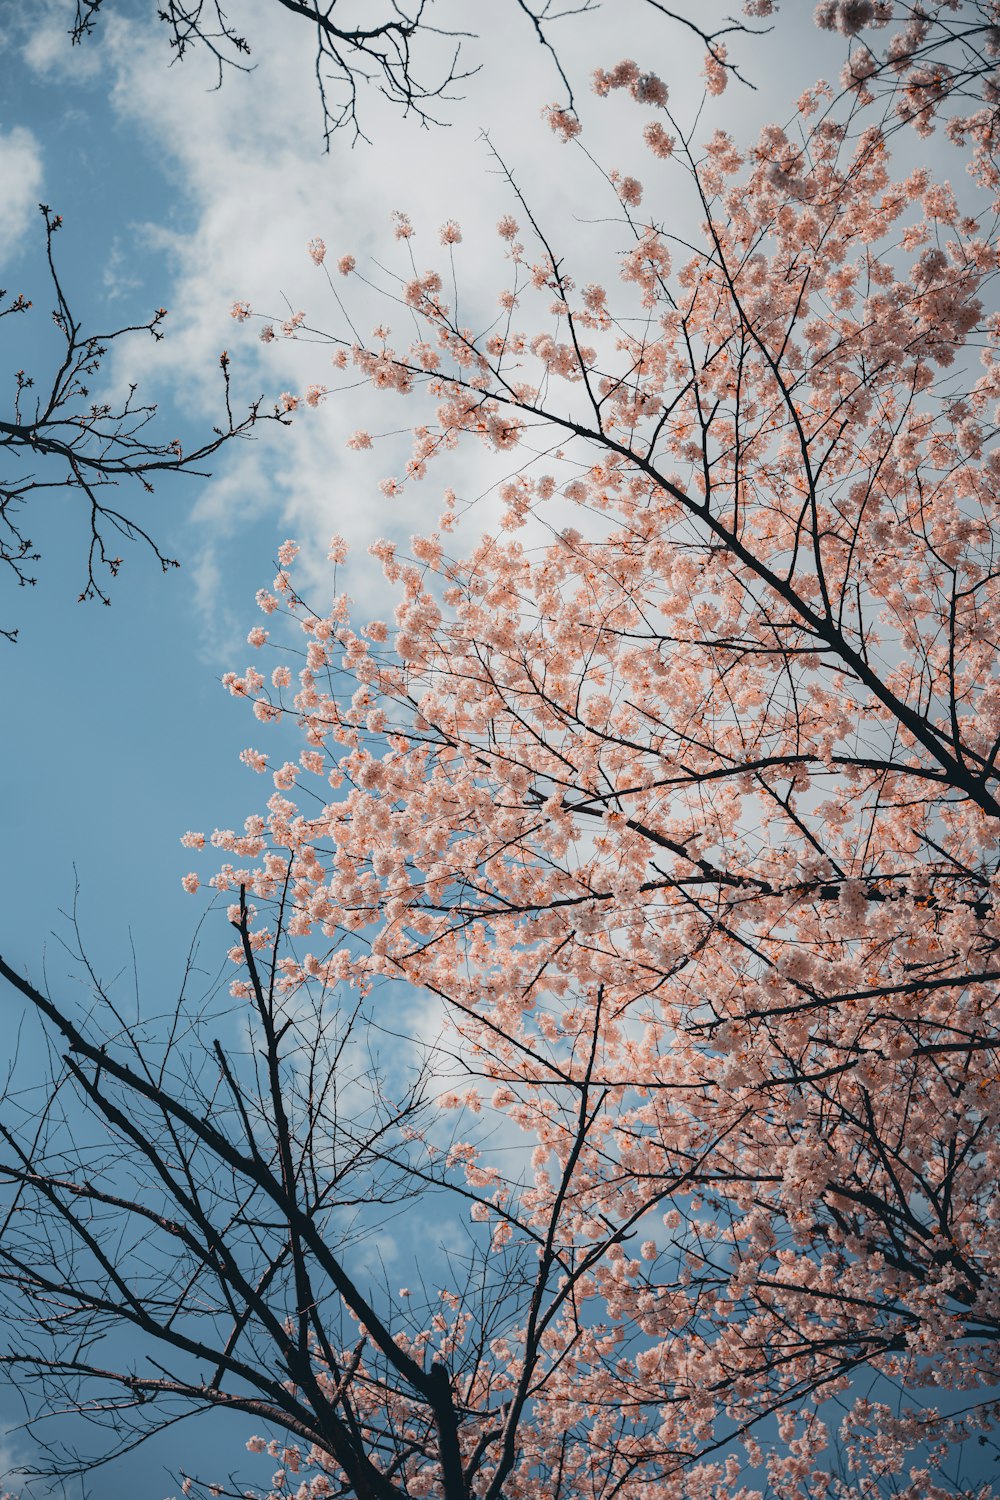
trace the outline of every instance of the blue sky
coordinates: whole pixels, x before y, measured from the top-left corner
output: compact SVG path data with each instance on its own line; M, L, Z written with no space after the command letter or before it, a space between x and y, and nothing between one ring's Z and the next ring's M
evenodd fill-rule
M450 129L428 134L369 100L370 146L337 139L325 155L308 36L259 0L244 5L259 67L212 92L213 70L197 55L173 69L152 0L113 5L98 36L72 54L66 40L72 0L13 1L0 14L0 284L34 297L44 320L47 301L38 198L65 217L57 249L71 303L87 324L105 326L145 319L160 304L171 309L164 343L135 339L107 367L112 385L138 378L145 396L161 403L162 431L190 447L213 418L219 350L231 350L237 398L302 389L328 369L325 352L300 343L262 347L228 316L235 297L280 315L283 296L321 323L329 295L305 251L308 238L322 234L333 255L388 250L390 209L405 208L435 246L437 226L454 215L467 231L461 270L469 299L492 297L501 274L479 251L510 202L479 136L486 129L525 189L569 239L577 221L599 213L599 185L541 124L539 109L558 94L556 80L510 7L482 5L484 70L449 113ZM64 992L77 981L60 939L78 882L82 931L97 968L111 974L130 964L133 942L143 991L170 990L205 902L182 894L180 880L193 861L178 841L184 830L236 826L261 802L262 783L238 762L239 750L259 740L256 723L218 685L221 672L246 665L255 590L270 581L275 548L289 534L321 558L330 532L342 532L355 547L349 587L367 616L392 608L364 548L379 534L404 539L434 514L441 484L389 503L376 486L392 462L347 451L344 440L356 427L403 425L408 413L369 415L368 397L360 392L219 454L212 479L168 483L136 511L183 568L165 577L139 547L129 549L109 607L76 604L84 565L84 532L69 506L46 501L29 528L43 552L37 589L14 592L0 578L0 625L15 610L22 634L17 647L0 646L3 687L2 782L5 791L0 952ZM640 5L610 0L602 13L566 23L564 58L578 79L629 54L664 74L681 117L693 118L701 99L700 48L642 18ZM773 115L788 117L796 93L824 69L825 40L811 29L805 5L783 20L781 37L740 44L758 93L732 87L707 122L741 132ZM176 1438L95 1476L90 1493L109 1500L166 1496ZM599 107L590 142L607 165L632 165L635 121L614 101ZM215 1418L194 1421L184 1452L207 1459L219 1446ZM40 353L25 325L5 348L0 378ZM490 476L464 470L467 491L487 490ZM0 1396L0 1423L17 1421L16 1403ZM826 66L835 75L840 49L833 45ZM220 915L218 948L229 941Z

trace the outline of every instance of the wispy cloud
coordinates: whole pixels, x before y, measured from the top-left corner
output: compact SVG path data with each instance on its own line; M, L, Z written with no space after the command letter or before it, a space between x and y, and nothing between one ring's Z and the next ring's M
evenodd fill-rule
M0 1428L0 1488L11 1483L16 1483L24 1471L25 1455L18 1440L15 1428Z
M5 133L0 129L0 267L9 262L20 249L37 216L37 205L42 192L43 168L41 147L33 132L22 126L16 126Z

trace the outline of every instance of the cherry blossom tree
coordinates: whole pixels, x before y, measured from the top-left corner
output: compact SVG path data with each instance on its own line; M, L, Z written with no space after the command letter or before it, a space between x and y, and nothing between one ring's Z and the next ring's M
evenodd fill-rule
M996 775L996 319L984 307L995 271L993 173L985 124L974 141L979 203L966 207L924 168L895 177L884 129L827 112L822 88L800 100L803 137L771 126L749 151L720 131L699 151L665 112L647 120L646 145L686 173L705 220L702 246L677 248L636 177L612 172L626 236L615 297L594 281L580 287L524 201L498 227L510 267L496 325L476 336L452 315L449 268L404 272L393 295L422 326L409 347L334 334L334 361L381 389L431 398L400 492L470 436L522 463L502 489L499 521L464 557L445 550L459 507L451 494L435 534L373 548L400 594L394 624L351 625L346 595L314 614L295 589L290 545L260 607L297 616L309 642L295 695L287 666L227 679L263 721L294 715L307 748L278 769L264 829L215 839L238 857L213 878L271 900L276 859L293 859L293 931L310 946L285 983L401 977L444 1001L478 1090L536 1143L531 1201L541 1226L567 1207L567 1259L627 1217L637 1227L670 1203L637 1259L612 1246L576 1301L583 1313L533 1420L563 1431L567 1409L590 1425L591 1463L615 1433L613 1486L647 1485L741 1434L777 1489L825 1494L820 1454L831 1435L815 1404L843 1398L848 1461L888 1480L926 1438L944 1449L995 1422L996 1359ZM596 77L666 111L666 89L629 62ZM862 1367L903 1388L902 1407L852 1396ZM582 1151L573 1132L581 1087L602 1092ZM765 1457L753 1432L777 1413L785 1446ZM931 1404L939 1390L965 1393L961 1418ZM906 1495L928 1494L928 1469L914 1462ZM572 141L577 121L555 108L552 126ZM454 256L462 235L448 224L441 239Z
M178 441L159 434L155 428L156 406L139 400L135 384L116 403L90 399L101 378L102 364L111 346L141 332L160 340L167 310L159 308L145 324L88 332L73 312L57 266L53 241L63 221L43 204L47 269L54 305L50 316L55 335L45 374L21 367L13 375L12 407L0 424L0 450L8 467L0 477L0 566L20 586L32 586L39 554L26 530L24 510L38 508L51 493L68 492L82 508L87 539L80 599L110 603L109 586L122 564L121 542L144 542L164 572L179 565L156 545L150 527L106 495L124 485L150 496L158 479L169 474L205 475L204 462L232 439L247 438L260 420L284 420L279 411L264 410L262 401L253 402L242 417L232 411L229 353L221 353L222 418L195 449L185 452ZM24 292L10 297L0 291L0 318L23 319L36 310ZM17 626L2 626L0 634L13 642L17 637ZM33 350L34 358L48 352L40 341Z
M496 516L461 550L463 499L450 487L434 532L371 547L397 597L393 620L357 620L343 585L344 541L330 544L340 593L316 608L289 541L248 643L275 661L225 678L278 745L243 752L274 789L243 829L185 836L190 849L214 848L211 884L232 903L234 983L249 1041L215 1041L224 1020L187 1002L156 1032L127 1018L102 990L85 1020L3 960L0 971L62 1041L58 1085L3 1126L7 1214L0 1273L29 1320L11 1366L121 1427L163 1401L231 1407L269 1427L249 1448L278 1462L265 1494L715 1500L993 1496L962 1455L996 1451L998 1316L997 918L1000 721L996 496L1000 318L991 310L997 213L988 121L964 131L974 171L960 196L926 167L895 171L886 128L862 97L838 111L821 85L800 99L795 128L769 127L748 147L720 131L695 139L671 116L664 84L628 60L596 75L598 94L628 93L644 111L645 173L608 172L621 250L602 281L582 278L515 186L497 232L504 273L496 319L478 334L455 311L463 235L446 223L437 266L419 269L414 224L399 214L400 277L381 286L346 253L337 268L385 313L370 343L347 321L328 335L335 370L420 406L408 468L382 486L396 497L477 443L504 473ZM398 1289L362 1252L360 1199L390 1211L404 1195L469 1218L445 1277L418 1245L412 1280ZM92 1150L65 1139L61 1100L73 1090L101 1127ZM102 1356L101 1334L126 1327L162 1351L143 1364ZM412 1039L409 1085L371 1055L379 1034ZM437 1004L442 1037L432 1057L416 1041L412 996ZM677 236L671 173L697 202L698 242ZM339 394L313 384L301 402L321 421ZM576 150L580 122L554 105L550 124ZM243 1493L243 1480L209 1477L214 1493Z

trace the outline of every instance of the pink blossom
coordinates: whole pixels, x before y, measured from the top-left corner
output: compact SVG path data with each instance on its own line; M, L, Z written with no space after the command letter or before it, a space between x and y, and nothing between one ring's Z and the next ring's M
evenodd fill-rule
M315 237L308 242L308 252L314 263L318 266L322 265L326 254L326 246L324 242L321 238Z
M345 254L338 259L338 271L343 276L347 276L356 269L356 261L354 256L350 254Z
M559 105L549 105L542 112L542 116L551 128L565 143L580 135L581 127L578 117L571 111Z
M928 219L946 222L952 222L958 215L957 205L953 191L948 183L930 185L923 195L923 208Z
M703 67L703 75L706 81L706 89L709 94L715 96L721 95L726 90L728 82L728 69L726 65L727 50L724 44L715 43L712 51L707 52Z
M619 198L626 206L637 207L641 204L642 194L642 187L640 182L632 176L626 176L615 182Z
M627 59L620 62L610 71L599 69L593 74L593 89L600 96L605 96L613 89L626 89L637 102L664 108L668 101L668 93L665 83L655 74L642 72L633 60Z
M188 894L192 894L196 893L200 885L200 881L198 875L192 872L185 875L182 879L181 883L183 888Z
M643 132L644 140L654 154L662 159L668 158L674 153L675 141L658 121L653 121L646 125Z
M854 36L874 19L876 12L875 0L822 0L815 10L815 22L819 27L829 30L837 30L846 36Z

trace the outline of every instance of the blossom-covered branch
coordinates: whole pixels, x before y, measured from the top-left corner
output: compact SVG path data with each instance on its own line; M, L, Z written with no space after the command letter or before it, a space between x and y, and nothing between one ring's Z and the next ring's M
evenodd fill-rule
M994 0L847 0L819 0L815 18L820 27L852 38L851 52L842 75L843 86L867 99L878 97L888 101L900 122L913 125L924 136L931 134L938 119L947 119L949 135L961 142L971 136L990 159L995 155L1000 97L1000 9ZM962 113L962 106L972 106L968 113Z

